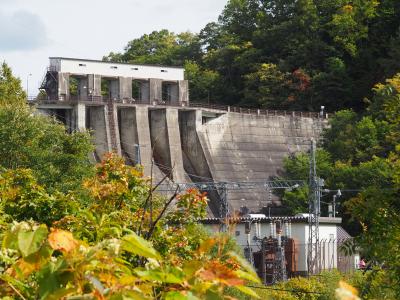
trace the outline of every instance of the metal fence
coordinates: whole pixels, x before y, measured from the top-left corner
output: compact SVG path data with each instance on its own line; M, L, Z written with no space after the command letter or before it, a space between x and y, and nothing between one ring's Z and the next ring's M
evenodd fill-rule
M320 256L317 262L318 265L316 274L326 271L331 271L336 269L343 273L351 273L358 269L358 262L359 258L357 253L355 253L352 239L322 239L318 244ZM274 265L275 253L279 253L278 244L270 243L263 261L261 254L261 241L255 241L250 245L251 251L249 251L248 245L241 245L248 259L254 266L261 278L267 278L265 283L269 284L272 277ZM289 278L308 274L307 265L307 255L308 243L299 243L292 239L286 239L283 244L285 255L286 274ZM267 266L263 269L261 264L264 262ZM266 270L267 274L262 274L262 270ZM252 256L249 256L250 252Z

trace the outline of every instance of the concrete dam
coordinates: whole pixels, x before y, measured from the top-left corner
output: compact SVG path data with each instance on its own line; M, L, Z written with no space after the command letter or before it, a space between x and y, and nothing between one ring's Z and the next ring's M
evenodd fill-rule
M318 139L327 119L315 113L283 112L252 109L242 109L224 106L218 107L199 107L189 102L187 83L183 82L183 71L174 78L149 78L112 76L107 73L114 64L95 61L53 58L42 87L47 93L47 98L35 100L37 109L44 114L53 115L64 123L70 131L91 129L95 146L95 156L98 161L107 152L114 151L123 156L128 164L142 163L146 176L153 175L156 181L167 175L169 181L178 183L203 182L262 182L278 176L282 170L284 157L298 152L309 150L311 138ZM261 185L256 188L228 191L226 196L231 214L243 210L257 213L268 207L279 205L279 201ZM221 196L218 191L211 191L209 195L209 213L217 217L220 215ZM108 81L107 96L101 89L105 88L100 76L68 70L68 64L74 64L74 68L93 64L92 74L101 73ZM73 95L70 86L73 75L78 79L76 95ZM153 66L170 74L178 70ZM123 64L115 66L120 68L128 66L132 70L142 68ZM139 93L133 98L134 85L138 87ZM101 66L108 70L98 70Z

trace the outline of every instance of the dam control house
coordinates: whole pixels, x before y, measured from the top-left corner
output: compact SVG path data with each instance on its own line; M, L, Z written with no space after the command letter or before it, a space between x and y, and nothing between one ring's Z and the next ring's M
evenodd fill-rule
M116 100L129 103L136 102L151 104L154 103L166 103L174 105L187 105L188 101L188 81L184 80L184 72L183 68L106 62L102 61L77 59L57 57L51 57L49 66L46 74L41 89L45 90L49 100L68 101L95 101Z

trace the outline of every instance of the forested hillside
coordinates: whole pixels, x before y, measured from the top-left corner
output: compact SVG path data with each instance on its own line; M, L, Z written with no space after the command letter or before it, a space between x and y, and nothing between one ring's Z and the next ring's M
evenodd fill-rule
M176 65L185 65L186 75L190 81L192 101L199 101L278 109L317 110L323 104L328 111L336 111L343 108L351 108L362 111L365 107L365 98L371 97L371 89L375 84L393 76L400 68L400 1L394 0L230 0L216 22L209 23L198 33L172 33L167 30L155 31L133 40L129 41L123 53L111 53L103 58L108 61Z

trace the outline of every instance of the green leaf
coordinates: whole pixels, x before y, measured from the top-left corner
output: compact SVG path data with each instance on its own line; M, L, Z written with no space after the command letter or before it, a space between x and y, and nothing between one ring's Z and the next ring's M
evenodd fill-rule
M109 299L112 300L149 300L151 299L142 294L138 291L126 291L126 292L119 294L114 295Z
M124 237L122 241L122 249L128 252L142 256L147 258L151 258L159 260L161 260L161 256L160 255L153 247L151 243L146 240L135 234L131 234L129 235Z
M167 300L186 300L188 299L187 296L183 295L181 292L175 291L171 291L173 292L169 292L165 295L164 299Z
M51 300L55 300L62 299L66 296L75 292L76 292L76 289L72 288L62 288L60 289L55 291L48 295L44 298L42 299Z
M168 292L164 297L165 300L199 300L199 298L195 296L190 292L187 292L185 296L182 292L174 291L170 291L172 292Z
M201 268L202 268L203 264L201 261L191 260L193 261L189 261L185 262L184 267L183 265L183 270L187 277L191 277L192 276Z
M247 272L240 270L236 270L235 272L238 276L239 278L243 279L257 283L261 283L260 279L256 274Z
M48 233L47 227L45 225L41 225L33 231L19 231L18 236L18 247L24 258L39 251L44 241L47 237Z
M258 276L251 265L250 265L248 261L237 254L235 252L231 251L230 250L229 255L240 263L240 264L249 274L250 275L254 277L258 277Z
M3 249L7 249L18 250L18 231L8 231L4 236L2 244Z
M182 283L183 281L183 274L180 274L176 272L171 271L169 272L164 272L160 270L149 270L141 269L137 268L139 269L135 269L135 272L141 279L151 281L157 281L165 283L178 284Z
M52 295L59 292L63 294L64 288L63 290L62 285L69 281L70 272L66 271L68 266L67 263L64 259L58 259L57 262L50 262L46 265L38 272L37 277L37 282L39 287L38 290L40 299L47 299Z
M236 286L233 288L235 288L242 292L243 293L244 293L254 298L260 299L260 297L255 291L248 287L244 286Z

